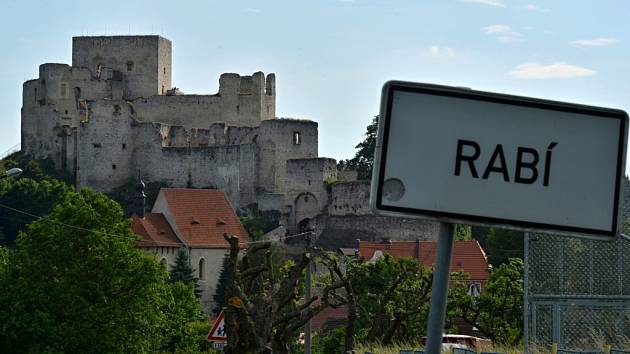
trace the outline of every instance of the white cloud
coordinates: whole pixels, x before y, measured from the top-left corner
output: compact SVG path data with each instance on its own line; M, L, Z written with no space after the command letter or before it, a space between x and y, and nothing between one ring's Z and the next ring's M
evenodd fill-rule
M518 65L515 69L510 72L510 76L520 79L543 79L570 78L590 76L597 74L593 70L577 66L562 62L558 62L546 65L537 63L526 63Z
M528 4L523 6L523 9L530 11L549 12L551 12L551 9L547 8L542 8L536 5L530 4Z
M506 6L503 2L503 0L462 0L463 2L472 3L476 3L481 4L498 7L506 7Z
M434 58L455 58L457 55L454 49L450 47L445 47L435 46L435 45L430 47L429 52L430 56Z
M589 39L584 39L573 41L572 40L571 45L576 47L589 46L605 46L617 43L620 41L614 38L603 38L599 37L601 38Z
M511 43L516 42L522 40L522 35L519 33L513 30L510 26L497 24L496 25L487 26L481 29L487 34L491 36L495 36L499 42L506 43Z

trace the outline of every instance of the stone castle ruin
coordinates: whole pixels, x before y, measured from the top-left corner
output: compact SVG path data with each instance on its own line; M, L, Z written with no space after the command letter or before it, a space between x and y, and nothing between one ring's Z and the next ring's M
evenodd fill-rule
M330 187L326 182L348 179L348 173L337 171L335 159L318 157L318 123L308 120L277 118L275 106L275 75L258 72L250 76L223 73L219 80L219 92L212 95L182 94L171 82L171 41L159 36L108 36L104 37L73 37L72 65L48 63L40 65L38 78L24 82L21 135L22 152L35 158L52 158L57 169L66 171L74 177L77 188L88 186L100 191L108 192L140 176L146 181L158 181L173 187L217 188L226 192L233 207L279 212L281 223L290 231L295 231L306 222L316 220L321 229L343 230L349 227L369 228L357 234L364 239L377 239L382 235L399 232L402 238L434 238L436 225L417 221L376 218L367 211L368 186L352 181Z

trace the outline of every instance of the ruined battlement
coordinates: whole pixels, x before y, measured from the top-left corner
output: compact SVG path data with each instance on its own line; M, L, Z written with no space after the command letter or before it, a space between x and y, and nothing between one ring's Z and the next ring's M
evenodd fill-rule
M123 95L124 99L133 99L139 97L148 97L154 95L164 95L171 87L171 43L168 39L158 36L109 36L87 37L73 37L72 52L72 67L88 68L93 77L101 79L104 69L110 69L119 73L125 83L125 89Z

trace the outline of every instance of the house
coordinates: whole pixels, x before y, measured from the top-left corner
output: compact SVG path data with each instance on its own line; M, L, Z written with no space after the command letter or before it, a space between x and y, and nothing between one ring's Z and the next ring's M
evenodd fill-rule
M433 241L397 241L371 242L358 240L358 252L360 257L367 261L373 261L385 255L390 255L394 257L405 257L417 259L420 265L431 268L434 266L437 252L437 242ZM486 255L484 251L476 240L468 240L464 241L456 240L454 244L451 262L451 272L464 272L469 274L469 293L479 295L485 284L489 279L489 265Z
M248 241L249 237L224 192L219 190L206 189L162 188L150 212L144 213L142 209L139 215L132 215L132 230L143 238L137 243L139 247L151 253L169 269L174 265L180 248L184 248L188 253L191 266L195 271L201 290L201 301L204 312L209 313L214 307L213 297L223 265L224 257L229 251L229 245L224 238L224 234L236 235L243 243Z

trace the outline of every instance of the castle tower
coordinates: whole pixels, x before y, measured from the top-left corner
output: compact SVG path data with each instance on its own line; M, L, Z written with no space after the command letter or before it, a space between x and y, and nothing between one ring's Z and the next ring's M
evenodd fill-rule
M153 35L151 36L110 36L88 37L73 37L72 62L72 67L80 67L89 69L93 77L105 79L112 79L101 75L114 75L114 80L121 79L124 87L123 98L131 100L140 97L149 97L153 95L164 95L171 87L171 41L162 37Z

